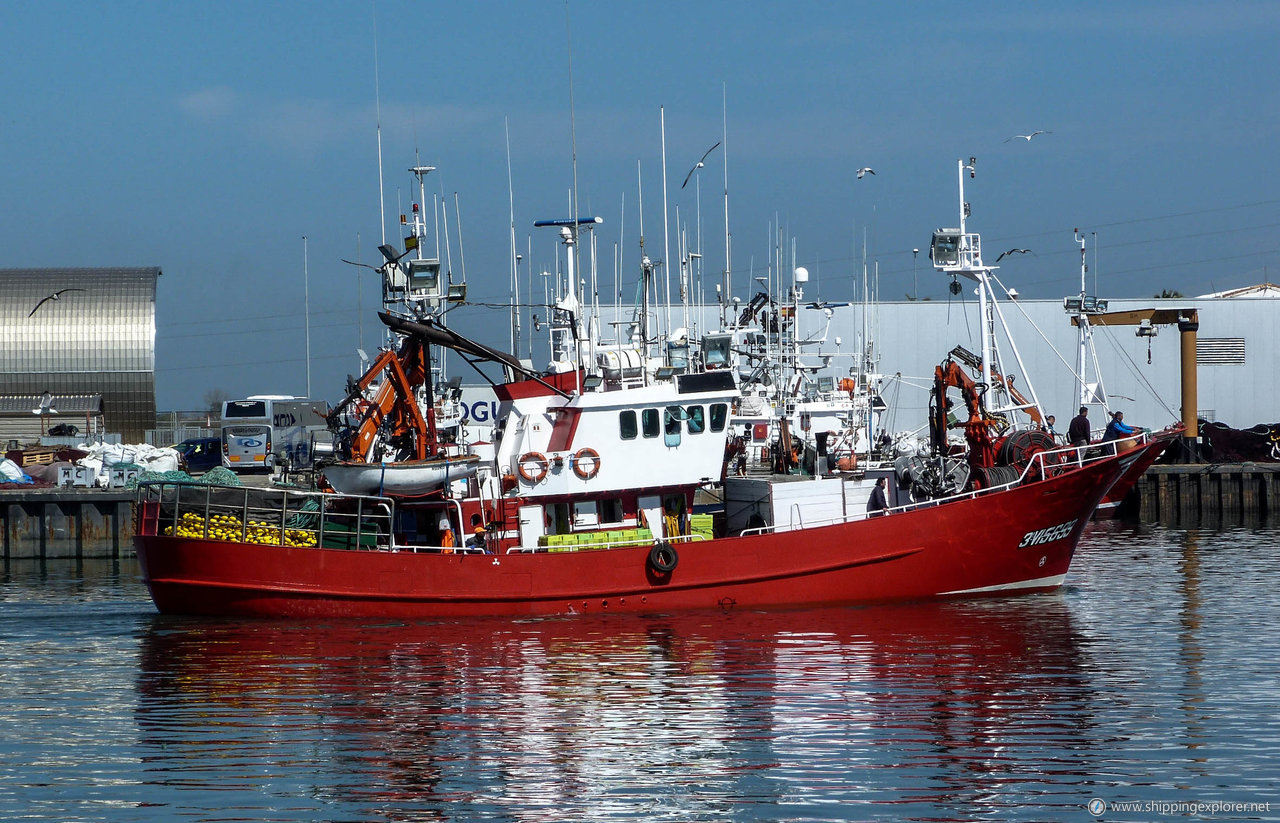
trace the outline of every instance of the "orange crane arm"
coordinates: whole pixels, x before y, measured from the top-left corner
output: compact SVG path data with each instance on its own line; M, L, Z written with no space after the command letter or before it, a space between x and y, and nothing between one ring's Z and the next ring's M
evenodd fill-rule
M331 420L344 409L354 403L358 411L359 419L352 445L352 459L368 462L372 459L372 449L376 435L386 420L391 423L391 437L408 436L413 444L414 458L423 459L436 451L436 436L433 413L430 409L425 417L418 405L415 394L417 387L426 382L429 366L425 361L426 350L417 340L407 339L399 352L384 351L375 359L362 377L356 382L348 396L330 415ZM372 401L365 404L363 394L384 371L385 376Z

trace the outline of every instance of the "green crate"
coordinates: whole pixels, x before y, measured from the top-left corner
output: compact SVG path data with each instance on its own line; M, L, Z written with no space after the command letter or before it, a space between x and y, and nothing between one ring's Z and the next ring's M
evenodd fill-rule
M325 522L322 543L323 548L353 549L357 547L357 534L354 527L346 524ZM372 524L365 524L365 532L358 534L358 548L372 548L378 545L378 536Z

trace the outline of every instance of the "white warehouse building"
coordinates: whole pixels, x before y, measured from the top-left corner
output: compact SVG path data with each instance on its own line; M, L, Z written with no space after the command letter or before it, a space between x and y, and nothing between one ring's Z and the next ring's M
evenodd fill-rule
M881 394L889 406L884 423L890 431L924 430L935 367L958 345L979 353L978 301L969 290L949 300L884 302L865 308L859 304L825 306L833 314L823 342L802 346L801 362L812 365L828 364L817 373L842 377L854 370L865 338L870 340L877 371L884 375ZM1109 299L1107 312L1159 309L1164 311L1193 310L1198 314L1196 410L1200 418L1239 428L1280 421L1280 302L1276 288L1255 288L1235 294L1184 299ZM1093 337L1098 369L1089 356L1085 382L1094 383L1100 373L1110 409L1123 411L1128 424L1158 429L1181 419L1180 333L1177 325L1164 325L1138 336L1135 326L1094 326ZM1021 367L1007 348L999 331L1004 370L1025 395L1033 392L1046 412L1056 416L1058 432L1063 432L1080 404L1080 385L1075 373L1080 342L1062 300L1004 300L998 308L1021 357ZM799 337L822 337L825 311L807 308L807 296L799 302ZM713 307L689 311L691 338L719 328L719 312ZM1107 422L1095 405L1090 421L1099 429ZM655 323L666 314L666 306L651 307ZM683 316L683 307L671 306L671 316ZM605 328L609 326L611 311L605 309ZM631 312L623 308L619 317L628 319Z
M1198 313L1196 411L1201 418L1239 428L1280 420L1275 376L1280 372L1280 303L1271 298L1109 300L1108 312L1156 308L1166 310L1191 309ZM977 351L978 310L976 299L963 302L887 302L868 312L871 335L883 374L898 374L920 389L901 388L898 405L900 424L923 418L928 402L927 386L935 368L956 344ZM1176 325L1154 327L1155 335L1139 335L1135 326L1094 326L1094 349L1110 409L1124 411L1126 423L1158 429L1181 418L1180 333ZM1002 302L999 309L1022 358L1023 369L1006 352L1004 370L1016 376L1015 385L1028 394L1028 380L1045 411L1056 415L1060 432L1079 407L1079 383L1076 376L1078 334L1060 300ZM857 340L864 325L860 307L836 309L828 339ZM1096 380L1091 357L1085 377L1090 384ZM886 384L886 400L892 401L892 389Z

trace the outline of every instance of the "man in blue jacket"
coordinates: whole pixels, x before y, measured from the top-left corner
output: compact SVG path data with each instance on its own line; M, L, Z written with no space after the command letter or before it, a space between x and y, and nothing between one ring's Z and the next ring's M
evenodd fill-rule
M1112 419L1107 426L1101 441L1105 442L1124 438L1133 435L1137 430L1133 427L1128 425L1123 422L1123 412L1118 411L1113 413Z

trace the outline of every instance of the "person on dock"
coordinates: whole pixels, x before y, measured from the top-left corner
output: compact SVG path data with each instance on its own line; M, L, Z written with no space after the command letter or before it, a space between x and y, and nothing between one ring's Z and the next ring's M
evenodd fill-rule
M1123 422L1123 412L1117 411L1112 414L1112 419L1108 424L1102 438L1102 442L1106 442L1129 437L1136 433L1136 429Z
M1069 444L1076 447L1089 445L1090 439L1090 427L1088 417L1088 410L1087 406L1080 406L1078 415L1072 419L1069 425L1067 436Z

